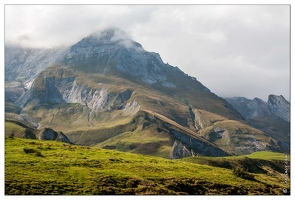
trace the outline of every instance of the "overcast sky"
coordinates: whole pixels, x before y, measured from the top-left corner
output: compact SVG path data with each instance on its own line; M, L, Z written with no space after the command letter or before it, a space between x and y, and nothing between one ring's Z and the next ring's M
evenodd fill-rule
M213 92L222 97L243 96L252 99L256 96L266 101L269 94L283 95L286 99L290 101L290 7L285 5L153 5L49 5L5 5L5 43L14 43L34 47L49 47L74 44L84 37L96 31L110 26L119 28L125 31L136 41L142 44L143 48L160 54L164 62L178 67L186 73L196 78Z

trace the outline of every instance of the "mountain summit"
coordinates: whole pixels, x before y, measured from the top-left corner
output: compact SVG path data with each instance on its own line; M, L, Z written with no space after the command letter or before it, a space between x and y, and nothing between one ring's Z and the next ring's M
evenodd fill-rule
M174 87L173 83L164 82L167 78L165 75L165 71L167 67L160 58L159 54L145 51L140 44L134 41L123 31L119 29L107 29L107 30L90 35L71 47L69 52L65 57L63 64L77 68L88 73L115 74L123 74L138 78L148 84L153 84L159 82L168 87Z
M134 41L123 31L114 28L95 33L85 38L65 50L54 62L47 65L34 77L31 86L21 90L14 90L15 86L22 88L23 80L6 81L6 93L9 97L6 102L6 118L38 129L49 127L57 131L62 131L73 144L86 145L152 155L170 158L177 158L196 155L219 156L235 154L242 154L265 150L284 151L284 149L276 139L253 127L227 102L213 93L195 78L186 74L179 69L163 62L159 54L147 51L138 43ZM6 65L8 73L12 65ZM40 65L44 66L43 60L48 59L41 59ZM9 56L13 60L13 53Z
M290 104L282 95L278 96L274 95L269 95L268 102L268 107L271 112L272 113L288 122L290 122Z

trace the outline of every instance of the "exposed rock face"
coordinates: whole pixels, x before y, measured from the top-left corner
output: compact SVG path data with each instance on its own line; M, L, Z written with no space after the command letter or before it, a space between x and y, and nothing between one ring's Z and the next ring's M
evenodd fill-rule
M108 93L106 89L92 89L85 86L81 86L77 84L75 77L67 78L59 78L51 77L47 78L45 76L43 81L44 85L44 89L40 91L37 89L35 84L15 102L15 103L23 109L28 103L33 102L38 105L44 103L51 103L55 104L64 103L79 103L89 108L93 111L102 111L108 109L123 109L131 96L132 95L132 91L128 89L127 90L117 94L113 93Z
M27 92L24 96L20 96L28 89L34 86L33 80L39 72L53 64L62 64L82 71L86 73L97 73L107 75L117 75L125 77L130 80L140 80L151 85L155 85L171 89L179 87L178 83L173 80L180 75L188 78L203 91L210 92L207 88L200 83L194 78L187 75L177 68L164 63L158 53L150 52L145 51L140 44L134 41L123 31L115 28L111 28L101 32L93 34L83 39L76 44L68 48L44 49L27 49L16 47L6 47L5 68L6 86L8 82L16 79L21 80L21 90L12 89L6 88L7 97L13 102L17 101L17 105L24 109L26 104L32 100L36 101L40 103L47 101L50 103L75 102L80 102L84 100L76 96L78 92L89 96L84 98L90 99L89 95L94 95L93 99L99 98L104 102L100 97L105 95L105 91L88 91L89 88L83 88L72 83L74 79L62 80L51 78L44 78L45 86L51 90L46 90L46 93L38 94L32 90ZM100 110L92 105L96 100L87 101L87 106L94 110ZM66 93L61 92L60 88L67 84L73 89L71 90L65 90ZM192 84L189 83L188 87L192 88ZM39 100L35 100L38 96Z
M5 46L5 81L23 80L24 84L28 83L35 77L44 69L54 63L61 59L66 53L69 49L67 47L63 47L50 49L39 49L25 48L13 46Z
M247 104L248 115L244 117L246 118L246 119L270 115L270 113L267 107L267 103L266 103L262 100L258 98L254 98L249 104Z
M244 118L254 127L264 132L279 141L283 149L287 149L290 148L290 104L283 96L269 95L268 102L264 102L263 100L256 98L252 100L247 99L242 97L228 98L226 99L237 111L241 113ZM257 148L260 148L259 144Z
M7 83L5 86L5 101L8 102L14 102L26 91L22 84L18 82L10 82L12 83Z
M220 149L216 146L210 145L209 144L195 138L189 136L178 131L172 129L170 132L176 139L182 142L182 144L189 146L193 152L197 155L198 154L208 156L224 156L229 155L229 154ZM184 149L181 151L186 154L186 150ZM178 147L181 145L177 144L176 143L176 147ZM180 148L176 148L176 150L178 149Z
M134 77L138 77L147 84L153 84L161 81L163 86L171 88L177 87L172 83L166 82L166 77L165 72L168 66L164 64L160 57L157 53L145 51L140 44L132 40L124 31L117 29L108 29L102 32L93 34L90 36L83 39L79 42L71 47L70 51L63 60L63 64L79 68L88 72L92 72L106 74L113 72L115 70L119 70L121 73L130 75Z
M272 113L288 122L290 122L290 104L282 95L278 96L274 95L269 95L268 102L267 104L270 111Z
M61 132L55 132L54 130L49 128L45 128L45 129L41 131L38 139L43 140L53 140L60 141L68 143L71 143L69 139Z
M215 142L215 141L224 137L224 133L226 133L226 130L222 128L217 127L215 128L209 133L209 137L208 139L213 142Z
M233 142L237 144L235 148L236 148L237 152L240 152L240 154L250 154L257 151L260 151L269 150L265 147L267 147L264 143L260 141L255 139L255 137L250 135L246 135L245 137L246 138L241 141L237 138L233 138Z
M5 45L5 90L6 100L11 102L15 102L26 90L30 88L35 77L43 70L52 64L58 62L68 51L68 47L63 47L48 49L40 49L26 48L15 46L9 46Z
M230 103L245 119L249 119L261 116L265 116L270 114L270 113L267 107L267 103L262 100L258 98L255 98L252 100L242 97L235 97L233 98L226 98L226 101Z
M279 117L288 122L290 122L290 104L283 96L269 95L268 102L264 102L264 101L258 98L255 98L252 100L242 97L226 98L226 102L227 100L245 119L249 119L267 117L273 115Z
M175 159L187 157L194 156L194 155L193 151L189 151L180 141L176 140L174 143L170 153L170 157L173 159Z

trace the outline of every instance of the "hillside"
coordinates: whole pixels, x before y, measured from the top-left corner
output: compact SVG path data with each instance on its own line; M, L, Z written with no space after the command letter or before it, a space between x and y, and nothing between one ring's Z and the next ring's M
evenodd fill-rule
M87 36L55 57L55 61L46 67L44 63L48 58L41 60L43 68L35 77L31 85L23 91L19 88L17 93L11 93L11 87L6 88L6 93L11 94L6 102L6 119L19 122L34 129L50 128L59 132L63 132L71 143L132 152L175 159L194 155L219 156L248 154L253 152L269 150L283 152L290 152L274 138L253 127L227 102L213 93L195 78L186 74L179 69L163 62L159 54L146 51L139 43L132 40L124 31L112 28ZM19 87L16 83L14 88Z
M11 121L7 120L6 122L5 120L5 136L11 138L17 137L18 138L34 139L45 140L52 140L59 141L67 143L71 143L67 137L61 132L57 132L49 128L45 128L38 130L34 129L16 121Z
M207 194L212 195L229 194L233 195L242 194L260 194L264 195L269 194L276 194L281 195L284 187L283 174L278 170L268 167L268 173L246 173L255 176L250 179L244 178L235 175L234 171L229 169L197 164L186 162L179 160L172 160L110 150L106 150L82 146L71 145L54 141L42 141L27 139L9 138L5 138L5 195L20 195L31 194L47 195L51 194L68 195L124 194L195 194ZM274 161L273 166L277 166Z
M31 121L39 124L39 128L50 127L66 134L71 142L82 145L98 145L107 148L111 147L119 150L137 152L152 155L160 155L167 158L189 156L197 154L218 156L232 154L250 153L254 151L270 149L280 150L275 141L241 121L230 120L226 113L222 116L203 110L195 108L159 91L147 86L143 86L122 78L114 76L104 76L100 74L89 74L64 66L57 65L48 68L37 76L31 88L15 102L23 109L21 115L30 116ZM135 142L122 141L122 136L117 136L131 131L136 135L140 134L143 138ZM225 136L221 135L217 138L207 137L216 127L228 132ZM237 137L236 130L240 130L246 134L239 138L239 142L232 142L228 145L232 137ZM173 155L175 144L179 152L178 155ZM175 141L180 141L182 145L176 145ZM258 141L256 145L252 144L253 140Z
M290 149L290 103L282 96L273 95L269 95L267 103L257 97L252 100L242 97L228 98L226 99L252 126L262 131L278 141L280 146L286 149Z

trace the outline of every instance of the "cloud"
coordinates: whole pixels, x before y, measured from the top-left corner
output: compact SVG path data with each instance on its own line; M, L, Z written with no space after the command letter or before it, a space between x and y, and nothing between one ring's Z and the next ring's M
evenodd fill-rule
M5 5L5 43L16 43L33 47L48 47L62 44L67 45L73 44L92 33L110 26L117 27L123 30L147 50L159 53L164 61L172 65L177 66L185 72L195 77L216 94L224 97L235 96L245 96L249 98L259 97L266 101L268 94L281 94L289 100L290 76L290 50L289 46L290 40L290 6L286 5L37 5ZM128 47L128 40L121 40L126 42Z
M110 41L115 42L117 42L127 48L136 48L133 44L132 38L127 34L125 33L127 32L120 30L122 29L115 29L114 34Z
M26 34L21 34L21 36L20 34L17 40L19 44L20 43L31 41L30 36Z

